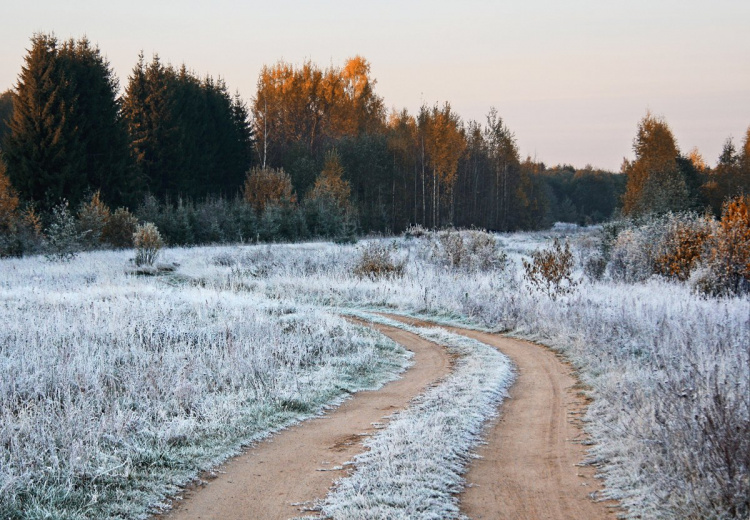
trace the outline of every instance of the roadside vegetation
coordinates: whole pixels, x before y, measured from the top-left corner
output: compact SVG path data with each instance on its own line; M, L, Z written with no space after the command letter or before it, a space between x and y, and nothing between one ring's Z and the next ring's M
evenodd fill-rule
M676 277L662 274L659 267L639 279L622 280L618 273L617 248L611 244L641 229L640 225L621 223L614 239L612 226L582 231L572 227L544 234L499 235L505 261L489 269L455 269L441 261L428 261L440 240L439 234L427 232L419 237L378 241L395 252L405 266L403 278L363 278L353 274L365 246L306 245L236 248L229 265L205 272L205 261L185 261L204 277L204 283L282 297L292 296L313 305L383 309L427 317L440 321L483 326L550 345L564 353L575 363L593 401L586 416L586 428L594 441L590 462L597 466L607 485L603 497L619 499L629 517L674 518L741 518L748 510L748 473L750 466L750 445L745 434L750 426L750 303L745 292L707 293ZM537 289L522 264L538 251L561 252L566 258L565 247L549 247L552 237L567 244L576 261L568 276L576 283L553 295ZM653 234L657 228L668 244L673 222L688 220L702 227L704 220L672 215L648 224L651 245L666 248ZM599 276L587 276L592 257L609 255ZM710 249L703 261L714 261Z

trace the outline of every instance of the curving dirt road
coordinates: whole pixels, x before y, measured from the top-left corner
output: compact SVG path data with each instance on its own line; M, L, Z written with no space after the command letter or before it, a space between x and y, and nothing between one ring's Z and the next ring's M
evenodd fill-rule
M585 397L577 390L578 384L569 365L561 361L553 351L544 347L494 334L453 327L442 327L452 332L470 337L497 348L512 359L517 368L517 378L501 408L500 418L487 428L484 445L477 452L481 458L473 462L465 476L468 485L460 497L462 512L474 520L503 518L523 520L582 519L614 519L616 503L594 502L589 495L601 489L601 484L594 476L594 467L578 465L586 458L586 449L582 442L586 437L579 424L586 407ZM389 318L415 326L439 326L432 323L400 316L383 314Z
M322 417L310 420L283 431L256 445L241 455L230 460L218 470L218 476L206 485L186 490L183 499L173 503L175 509L157 518L175 520L215 519L220 520L244 520L287 519L302 515L301 511L314 500L325 497L334 480L344 475L341 466L363 450L361 444L364 435L371 434L375 429L372 423L378 423L395 411L406 407L411 399L425 391L427 387L446 375L450 370L451 358L444 348L398 328L367 324L414 352L414 365L397 380L389 383L377 391L359 392L336 409Z
M475 520L487 519L540 520L564 519L577 520L615 519L615 503L593 502L589 495L601 489L599 481L593 478L594 468L579 465L586 457L580 418L585 411L586 400L578 390L572 368L547 348L497 335L453 327L443 328L473 338L497 348L510 357L517 367L517 378L502 406L500 417L487 427L485 438L486 444L477 451L481 457L472 463L466 476L468 485L459 497L463 513ZM159 518L176 519L287 519L297 516L314 500L325 496L333 481L344 474L340 466L362 450L361 437L374 431L373 425L394 411L407 407L409 400L448 373L451 363L450 355L437 345L400 329L366 323L414 352L414 365L399 379L374 392L360 392L331 413L288 429L257 445L220 468L220 475L205 486L187 491L183 500L177 502L174 510ZM432 323L384 313L386 317L416 326L438 326Z

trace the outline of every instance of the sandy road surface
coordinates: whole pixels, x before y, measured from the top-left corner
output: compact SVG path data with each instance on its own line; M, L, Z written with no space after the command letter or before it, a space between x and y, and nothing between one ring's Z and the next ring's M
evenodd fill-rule
M580 442L586 438L580 426L580 418L585 411L585 399L578 391L572 368L549 349L530 343L492 334L453 327L443 327L450 331L467 336L495 347L511 358L517 368L517 379L509 391L510 397L503 402L499 419L489 426L485 438L486 444L476 452L482 457L472 463L465 477L468 485L460 497L461 511L472 519L547 520L561 519L590 520L616 518L613 503L594 502L588 495L602 488L600 482L593 477L595 470L589 466L578 466L586 457L585 446ZM428 322L387 314L383 316L415 326L438 326Z
M187 491L183 500L175 501L175 509L157 518L175 520L199 519L240 520L287 519L302 515L299 504L325 497L334 480L346 474L341 470L332 470L351 459L362 450L363 435L374 432L373 425L397 410L405 408L410 400L450 371L451 359L446 350L411 333L392 327L373 325L379 331L414 352L414 365L404 373L400 379L387 384L381 390L359 392L335 410L322 417L307 421L281 432L254 446L243 454L232 459L219 469L219 476L206 485Z
M482 457L472 463L466 476L468 486L460 496L462 512L473 519L547 520L562 519L590 520L615 518L614 503L596 503L588 496L601 488L599 481L593 478L594 468L578 466L585 458L584 434L580 426L580 418L585 410L585 399L578 391L572 368L547 348L497 335L453 327L444 328L494 346L510 357L516 365L518 373L508 399L503 402L500 417L487 427L484 445L477 452ZM286 519L301 515L299 505L325 496L333 481L344 474L342 470L319 471L338 467L361 451L362 434L373 433L373 424L396 410L406 407L409 401L450 370L450 357L443 348L393 326L371 325L414 352L414 366L399 379L374 392L360 392L333 412L284 431L259 444L220 468L220 476L206 486L186 493L185 500L178 502L175 510L160 518L177 519ZM428 322L392 315L384 316L416 326L437 326Z

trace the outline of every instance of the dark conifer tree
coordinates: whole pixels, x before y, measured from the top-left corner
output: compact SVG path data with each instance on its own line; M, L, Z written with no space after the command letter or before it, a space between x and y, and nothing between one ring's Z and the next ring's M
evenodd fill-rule
M81 172L85 177L87 187L92 190L100 190L105 199L114 204L122 204L129 198L129 194L137 187L128 176L130 161L128 149L128 135L120 113L120 101L117 97L119 82L106 59L102 55L98 48L92 47L88 39L84 38L77 41L69 40L63 44L59 53L59 59L63 68L71 78L75 107L71 115L78 132L81 146L83 168Z
M233 167L244 172L249 170L253 162L254 134L248 105L243 100L240 96L239 92L236 92L232 101L232 116L236 134L237 149L239 154L236 159L237 163Z
M118 83L108 63L86 39L67 41L60 46L54 36L39 34L34 36L13 97L13 117L10 125L11 133L6 141L5 152L9 173L13 183L25 198L36 200L46 208L52 207L61 197L76 205L86 189L99 190L115 202L121 202L127 190L125 185L128 162L127 136L119 116L119 103L116 97Z
M32 45L25 59L13 99L14 113L11 122L11 134L6 141L4 153L11 181L24 198L35 200L42 204L42 208L50 208L61 198L67 198L75 203L85 189L84 158L74 115L76 101L70 71L65 71L59 57L58 43L54 36L38 34L31 38Z
M8 90L0 94L0 149L3 149L3 143L6 137L10 132L10 120L12 119L13 109L13 94L12 90Z
M251 135L246 106L238 96L233 100L223 80L216 81L210 77L200 80L183 65L179 70L162 65L157 56L146 66L142 54L129 79L123 105L123 113L130 131L133 153L149 190L159 198L175 200L181 196L198 199L214 194L236 195L250 166Z

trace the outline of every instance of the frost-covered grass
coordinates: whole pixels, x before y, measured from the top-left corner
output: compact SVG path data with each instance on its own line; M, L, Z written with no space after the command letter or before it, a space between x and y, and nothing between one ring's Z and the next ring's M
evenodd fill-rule
M323 502L321 509L326 518L353 520L399 519L448 519L461 517L456 494L464 486L462 475L471 459L472 450L479 442L483 424L494 415L513 378L510 360L495 349L479 342L438 329L415 328L377 316L369 315L373 321L398 326L444 346L458 358L450 375L416 399L407 410L393 416L386 427L364 444L368 450L354 458L356 470L349 476L337 482L334 490Z
M360 247L322 243L167 250L164 260L181 262L177 275L161 280L128 278L121 274L126 256L116 253L85 254L71 264L51 264L35 259L0 262L0 318L6 323L21 321L23 325L0 333L2 400L12 396L0 427L0 495L10 508L8 497L40 504L77 503L79 517L111 497L118 504L151 500L150 487L129 484L139 468L154 468L155 481L181 481L246 441L232 438L240 427L226 417L257 424L261 412L235 412L254 400L254 365L280 370L267 386L284 397L267 401L296 420L300 401L322 389L314 375L322 371L321 381L338 378L370 384L369 364L383 358L383 379L395 371L402 355L325 313L327 307L382 309L499 330L545 343L563 352L575 363L594 400L588 411L586 428L595 442L590 455L606 482L605 496L619 499L630 518L744 518L750 511L750 306L748 298L702 299L684 285L653 278L637 284L581 281L576 293L553 301L527 287L519 260L547 242L548 234L500 235L509 259L506 268L485 271L453 269L432 260L423 239L395 240L394 260L406 262L402 279L361 279L353 274ZM184 372L201 389L196 402L188 385L186 410L175 393ZM190 364L196 344L208 350L200 363ZM166 338L171 347L159 350L144 338ZM206 436L192 426L204 424L196 409L209 417ZM288 339L277 324L286 320L295 323ZM18 352L15 337L39 346ZM209 452L217 438L223 443L221 454ZM52 341L57 337L75 339L76 349L66 348L68 341ZM232 355L242 336L254 337ZM301 352L311 363L294 364ZM97 496L78 494L81 489L96 490ZM290 355L275 356L271 344ZM149 413L127 411L142 404ZM26 462L6 465L11 456ZM184 470L185 460L201 461ZM341 394L325 394L316 404ZM133 365L130 378L120 372ZM126 402L131 391L138 403ZM580 233L575 243L590 240ZM317 353L315 345L331 349ZM7 380L4 374L24 374Z
M82 255L69 263L50 263L38 258L0 261L0 448L0 518L138 518L203 469L210 468L245 445L291 423L316 414L358 389L373 388L394 377L408 362L407 353L392 342L329 313L262 295L196 286L174 277L143 278L124 275L126 253L103 252Z
M519 259L548 242L547 234L501 235L510 262L504 270L477 271L455 270L431 262L422 239L396 240L397 258L406 261L403 279L372 279L349 276L358 254L358 247L312 244L220 250L194 258L188 251L174 252L185 260L186 269L205 283L280 298L294 298L311 304L393 310L448 322L472 323L544 343L565 353L574 362L594 401L587 414L587 429L596 443L590 454L606 481L605 496L620 500L629 518L744 518L750 510L750 299L744 298L705 299L693 293L686 285L653 278L637 284L584 280L580 269L576 276L583 280L574 294L553 301L531 289L523 278ZM592 238L578 233L574 242L586 245Z

